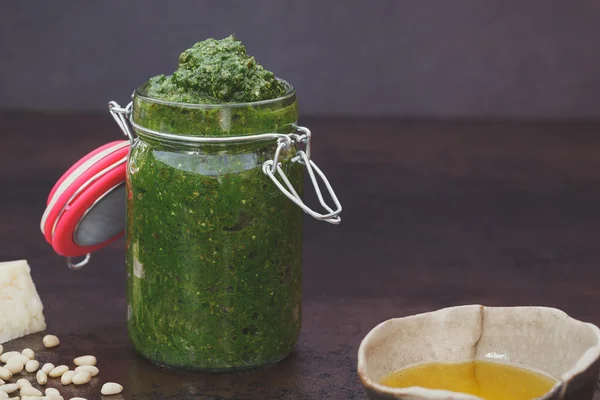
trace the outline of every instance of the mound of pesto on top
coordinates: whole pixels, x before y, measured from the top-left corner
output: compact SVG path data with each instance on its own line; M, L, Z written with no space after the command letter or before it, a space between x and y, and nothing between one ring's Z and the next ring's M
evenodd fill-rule
M247 54L245 46L232 35L221 40L209 39L197 43L180 54L178 69L170 76L160 75L150 78L147 93L151 97L174 102L212 104L251 102L272 99L285 95L286 89L275 77L273 73L265 69L255 61L254 57Z

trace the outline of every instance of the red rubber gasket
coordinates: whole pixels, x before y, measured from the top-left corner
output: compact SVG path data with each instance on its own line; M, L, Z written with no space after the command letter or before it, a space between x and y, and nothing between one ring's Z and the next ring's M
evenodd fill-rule
M65 181L65 179L85 162L95 155L103 151L104 150L123 142L122 140L121 140L108 143L92 151L83 157L69 168L59 179L54 186L51 191L47 199L47 205L49 204L51 199L54 195L59 186Z

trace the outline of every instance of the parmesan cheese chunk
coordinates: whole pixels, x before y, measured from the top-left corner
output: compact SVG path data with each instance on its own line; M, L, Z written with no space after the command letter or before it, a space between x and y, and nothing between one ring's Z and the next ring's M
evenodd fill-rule
M30 272L30 268L26 260L16 260L18 261L0 262L0 344L27 335L42 331L46 329L45 319L43 313L43 305L33 282Z

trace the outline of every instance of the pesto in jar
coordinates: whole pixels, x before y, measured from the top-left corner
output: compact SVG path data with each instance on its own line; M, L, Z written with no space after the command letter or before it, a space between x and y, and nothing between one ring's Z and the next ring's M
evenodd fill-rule
M301 324L302 254L302 210L284 196L262 171L262 164L273 157L277 145L274 139L220 144L195 143L191 141L158 139L136 129L139 137L131 148L127 174L127 221L128 331L136 349L152 361L167 366L213 371L240 369L276 362L290 353L297 340ZM211 39L198 43L181 54L179 68L171 75L152 78L135 91L132 120L138 125L151 130L183 136L240 136L269 132L292 133L298 116L295 93L290 84L276 78L247 55L243 45L231 36L222 40ZM283 151L280 160L282 168L298 192L302 193L303 170L301 164L290 162L297 149Z

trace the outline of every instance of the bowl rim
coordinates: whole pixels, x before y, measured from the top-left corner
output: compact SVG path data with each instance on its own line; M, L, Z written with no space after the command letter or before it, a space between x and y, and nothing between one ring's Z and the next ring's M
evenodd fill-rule
M382 321L369 331L360 343L358 351L357 372L364 387L372 389L383 394L392 395L411 396L437 400L485 400L480 397L464 393L446 390L432 389L416 386L405 388L395 388L381 384L369 378L366 372L366 351L369 343L378 332L386 328L386 326L401 321L454 309L479 307L482 311L486 309L494 309L499 310L506 309L519 310L517 309L541 310L548 311L562 316L583 326L590 327L595 334L597 341L595 345L588 348L571 368L561 375L553 387L543 395L533 400L550 398L557 391L566 389L566 383L587 370L594 362L600 358L600 328L594 324L576 319L572 317L564 311L557 308L545 306L486 306L479 304L467 304L441 308L439 309L396 318L392 318Z

